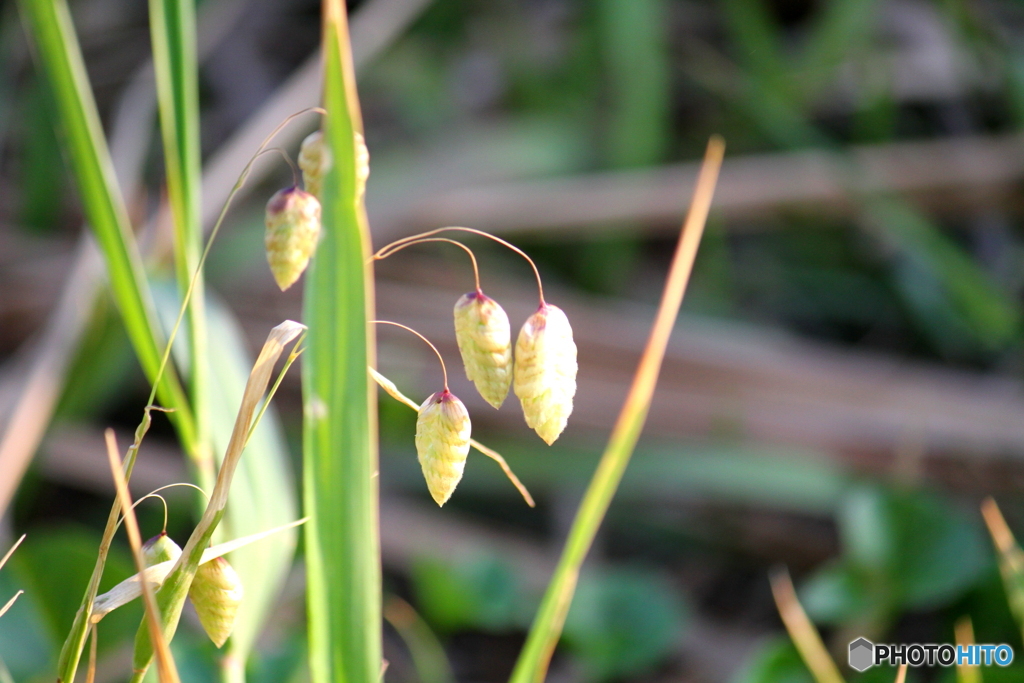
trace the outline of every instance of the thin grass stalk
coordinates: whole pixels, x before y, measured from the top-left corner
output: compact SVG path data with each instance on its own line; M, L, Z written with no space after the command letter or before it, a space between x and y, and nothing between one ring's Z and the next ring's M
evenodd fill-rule
M782 568L773 572L770 578L773 595L781 618L794 645L817 683L844 683L844 679L824 644L819 633L808 617L798 599L788 571Z
M132 553L138 572L144 572L146 567L142 554L142 539L124 474L121 470L115 436L113 430L108 428L105 432L108 460L115 485L117 498L120 505ZM180 679L167 641L163 638L160 628L161 621L151 585L145 581L141 582L144 607L144 619L153 639L158 665L158 680L162 683L180 683Z
M149 5L155 76L165 163L167 188L174 235L175 269L179 295L183 299L198 268L202 249L201 214L201 171L198 98L198 67L195 8L192 0L150 0ZM212 486L214 471L206 406L208 363L206 348L206 326L203 276L200 272L188 305L189 390L196 431L195 450L189 453L198 471L200 486Z
M105 259L112 293L123 318L127 332L144 371L151 382L157 380L163 342L156 319L153 302L121 192L119 188L68 7L65 0L20 0L20 6L24 22L39 61L54 93L65 146L86 214ZM188 451L195 442L194 421L185 394L173 368L168 368L156 384L161 404L174 410L170 417Z
M374 306L370 238L362 202L357 193L354 133L362 130L345 6L341 0L323 0L324 136L334 162L322 186L323 239L307 275L303 316L310 329L303 365L304 415L303 481L304 513L311 518L306 527L307 602L310 677L313 683L372 683L379 679L382 662L382 601L380 551L376 394L365 368L375 365L373 319Z
M115 499L110 511L97 553L97 559L83 598L74 620L68 636L63 645L58 660L57 683L70 683L74 680L88 633L95 600L113 537L116 530L121 508L119 500ZM139 448L151 424L151 409L147 407L144 413L142 421L136 430L134 442L128 449L122 463L125 481L129 481L135 464Z
M609 442L578 510L558 564L511 677L512 683L538 683L544 679L551 657L560 638L576 587L580 569L621 480L645 421L669 339L686 289L709 210L724 152L724 142L716 136L710 140L655 320L631 387L612 432Z

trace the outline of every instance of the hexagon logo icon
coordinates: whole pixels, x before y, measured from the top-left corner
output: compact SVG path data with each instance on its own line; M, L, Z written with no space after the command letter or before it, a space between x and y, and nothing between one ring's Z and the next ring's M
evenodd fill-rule
M849 649L848 662L850 667L859 672L863 672L873 665L873 653L874 647L873 643L865 638L861 637L849 643Z

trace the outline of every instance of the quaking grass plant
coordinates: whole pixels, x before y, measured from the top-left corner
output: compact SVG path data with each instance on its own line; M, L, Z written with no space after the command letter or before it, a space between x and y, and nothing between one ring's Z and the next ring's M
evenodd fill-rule
M451 498L472 447L496 461L532 506L532 499L501 456L472 438L469 412L446 386L417 405L375 370L375 322L374 308L373 264L415 243L447 242L465 250L471 258L477 287L454 304L454 326L464 368L483 398L497 408L512 390L520 402L527 425L549 445L561 435L571 415L576 383L576 351L568 315L545 299L539 271L526 254L500 238L467 228L444 228L401 240L373 253L362 197L369 169L356 90L345 5L339 0L323 0L323 68L322 127L304 143L299 159L305 182L277 193L268 201L266 243L269 267L283 290L305 275L304 325L287 321L272 330L248 378L223 456L215 453L209 414L210 344L202 268L231 201L230 197L202 250L194 7L189 0L150 0L156 76L180 308L166 341L157 319L153 297L114 174L65 0L21 0L21 11L41 66L54 90L69 157L88 218L104 256L113 293L140 361L153 387L133 442L119 463L112 438L107 443L119 495L111 509L92 576L58 662L58 681L73 682L89 635L108 612L142 595L146 614L135 641L132 680L141 680L156 655L160 681L178 680L169 648L185 601L191 597L209 634L219 648L233 630L245 590L221 556L305 521L310 678L316 683L374 681L382 677L382 608L375 383L418 412L415 442L427 485L439 505ZM542 681L561 633L582 565L639 437L700 240L723 155L723 142L711 140L649 341L607 448L581 504L561 558L511 678L516 682ZM304 402L302 520L211 546L216 530L227 516L234 475L278 384L301 352ZM161 535L142 544L126 486L155 410L167 412L193 465L193 476L210 497L202 503L200 520L182 549ZM523 326L513 347L509 320L500 305L483 293L475 254L450 233L472 233L494 239L527 258L538 281L539 307ZM97 594L110 544L121 518L126 522L139 573L102 596ZM224 659L224 680L244 681L245 645ZM171 357L173 339L186 329L187 363ZM274 385L267 392L275 362L293 345ZM234 187L237 193L251 168L251 160ZM273 134L254 153L253 159L268 150Z

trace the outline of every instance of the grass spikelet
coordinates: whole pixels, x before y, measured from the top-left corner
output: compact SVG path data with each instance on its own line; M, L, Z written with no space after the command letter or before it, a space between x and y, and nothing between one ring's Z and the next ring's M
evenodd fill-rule
M266 218L265 249L271 271L282 292L295 283L305 270L318 244L321 227L321 205L314 195L296 187L291 187L279 191L272 196L266 207Z
M225 643L233 630L236 618L244 593L242 583L237 573L224 557L220 557L199 566L189 591L189 596L194 605L201 624L213 643L219 648Z
M556 306L545 303L526 321L516 342L514 380L515 392L521 402L526 422L549 446L560 436L573 409L573 399L576 392L577 352L570 323L562 310Z
M512 355L510 325L507 314L498 303L479 290L463 295L454 306L454 321L457 341L468 379L473 381L480 395L495 408L500 408L508 393L512 380Z
M428 488L435 502L441 507L448 501L462 477L470 445L471 424L468 412L462 402L446 389L429 396L419 409L415 441L418 456Z

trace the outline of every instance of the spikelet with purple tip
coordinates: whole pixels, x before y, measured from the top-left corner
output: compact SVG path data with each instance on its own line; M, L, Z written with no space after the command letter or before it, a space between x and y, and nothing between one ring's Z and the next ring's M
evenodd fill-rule
M456 338L468 379L473 381L480 395L495 408L500 408L508 393L512 380L512 352L510 326L507 314L498 303L479 291L464 294L454 306L454 316Z
M280 289L284 291L297 281L306 268L310 259L315 252L319 240L321 224L321 208L316 196L296 187L290 187L279 191L272 196L266 207L266 219L265 248L270 269Z
M431 496L441 507L448 501L462 477L470 446L471 424L468 412L463 403L446 389L433 394L424 401L419 410L415 441L419 461Z

